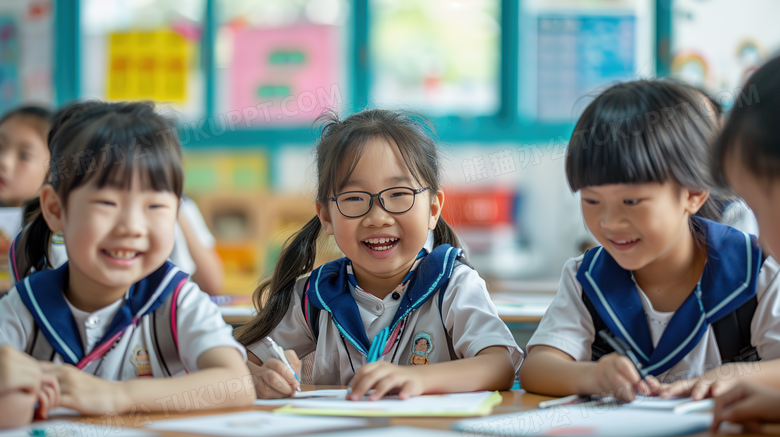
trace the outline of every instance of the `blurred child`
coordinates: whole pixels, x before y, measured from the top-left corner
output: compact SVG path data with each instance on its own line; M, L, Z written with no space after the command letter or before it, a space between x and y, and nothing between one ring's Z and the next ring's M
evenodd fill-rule
M318 190L315 216L290 240L281 253L272 277L259 286L254 297L259 313L254 320L237 331L237 338L250 352L250 369L260 377L255 390L263 398L291 396L298 382L282 362L272 357L262 342L268 335L284 349L297 366L297 357L314 353L313 383L352 386L351 399L359 399L373 388L372 401L390 392L399 392L401 399L420 394L509 389L523 356L506 325L501 321L489 297L484 280L462 259L456 234L440 216L445 198L440 183L442 169L435 143L420 120L394 111L367 110L340 120L334 115L327 116L317 149ZM324 229L347 257L327 263L312 272L319 239Z
M48 411L57 406L59 395L59 388L56 378L52 375L44 373L37 361L7 345L0 345L0 405L0 429L20 427L29 423L33 418L44 419L48 416ZM38 402L38 409L34 410Z
M43 370L56 376L61 390L60 404L87 414L122 413L134 408L167 411L168 405L159 400L173 395L188 397L191 388L201 388L203 402L193 408L221 408L250 405L254 397L252 384L242 388L241 378L248 375L243 347L235 342L216 305L167 258L173 248L173 236L182 188L181 154L177 141L159 134L169 129L169 123L150 104L85 102L74 105L59 114L48 140L53 158L68 157L66 165L53 167L50 180L41 191L38 212L20 237L16 255L22 278L0 303L0 344L8 344L42 361ZM45 257L53 232L61 232L69 260L61 268L30 270L47 264Z
M556 396L579 394L613 395L625 400L633 400L637 392L657 395L664 388L701 398L706 388L689 380L704 374L731 372L733 382L748 372L716 368L728 362L780 358L780 316L779 283L775 280L780 268L771 256L762 262L762 253L755 237L717 222L722 206L709 195L713 182L709 165L710 144L719 134L720 122L706 97L689 86L662 81L639 81L614 85L589 104L577 124L566 162L567 179L573 191L581 191L583 221L602 246L570 260L564 265L559 291L528 345L528 356L519 374L525 390ZM615 351L600 332L624 342L637 357L638 365ZM685 381L692 383L662 387L659 382ZM746 367L752 364L741 362L726 365L730 367Z
M0 295L12 287L7 257L12 239L22 227L22 212L20 208L25 201L36 197L44 182L49 156L47 137L50 124L50 114L46 109L33 106L25 106L6 113L0 120Z
M25 106L9 112L0 119L0 206L22 206L25 201L36 197L45 180L47 165L49 161L49 151L47 145L47 137L50 124L50 114L48 110L33 106Z
M776 126L780 110L780 58L775 58L754 73L737 96L720 140L716 144L714 156L716 173L741 197L755 213L762 236L774 253L780 253L780 227L777 223L777 218L780 213L780 134ZM760 421L780 422L780 361L761 363L761 371L753 374L750 382L743 382L718 398L716 402L714 428L724 421L747 423L749 431L756 432ZM780 319L780 311L775 310L764 317Z

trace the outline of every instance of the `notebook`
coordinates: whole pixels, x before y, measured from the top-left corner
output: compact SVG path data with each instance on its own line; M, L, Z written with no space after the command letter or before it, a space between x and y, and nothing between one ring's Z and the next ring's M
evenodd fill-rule
M670 412L665 412L617 407L613 405L605 405L598 407L592 407L582 404L570 406L558 406L546 409L528 411L504 415L462 420L453 425L453 429L478 435L523 435L546 436L600 436L631 437L678 436L707 430L712 422L712 413L675 414Z
M328 397L325 393L321 397L299 398L292 398L276 400L256 400L255 405L282 406L273 412L283 414L374 417L417 417L454 416L483 416L491 413L494 406L502 403L502 396L497 392L485 391L481 392L418 396L403 400L394 395L388 396L376 401L346 401L346 392L341 393L331 390Z

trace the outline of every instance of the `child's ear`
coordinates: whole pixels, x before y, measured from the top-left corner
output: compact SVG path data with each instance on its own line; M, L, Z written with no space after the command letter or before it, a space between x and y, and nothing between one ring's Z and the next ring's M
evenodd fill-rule
M45 185L42 189L39 198L42 213L45 221L52 232L63 231L63 215L64 209L60 198L51 185Z
M709 190L686 190L687 194L687 198L685 199L686 205L686 211L691 215L695 215L704 204L709 197Z
M328 209L326 206L319 202L316 202L315 206L318 217L322 226L326 231L328 235L334 235L333 231L333 227Z
M441 215L442 209L444 204L445 196L443 190L438 190L433 197L430 208L429 229L434 230Z

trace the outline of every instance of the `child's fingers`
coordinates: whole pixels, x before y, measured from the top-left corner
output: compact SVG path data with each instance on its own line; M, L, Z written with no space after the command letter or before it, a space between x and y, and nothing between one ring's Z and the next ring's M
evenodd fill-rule
M698 380L690 380L680 380L676 381L670 385L668 387L663 394L663 397L669 397L680 396L685 397L690 396L694 383Z
M261 376L268 386L286 397L292 396L297 386L297 382L295 377L286 365L280 361L275 359L269 359L263 366L266 370Z
M381 379L375 387L375 391L370 395L369 400L374 401L380 399L385 396L388 392L397 387L400 386L402 382L399 377L394 375L390 375L382 379Z
M285 350L285 356L299 378L300 379L296 380L297 384L300 385L302 362L298 357L294 350Z
M421 395L423 391L421 385L417 384L410 380L407 380L403 385L399 393L399 398L403 400L408 399L409 397Z
M701 400L707 397L710 397L710 390L712 386L711 384L705 382L700 380L694 384L693 388L691 391L690 397L695 401Z
M354 380L352 386L352 392L350 396L351 400L359 400L382 379L389 373L389 367L373 367L365 372L359 371Z
M51 395L52 406L55 407L59 404L60 394L60 387L57 378L52 375L43 373L42 375L42 379L41 383L43 388L47 388Z

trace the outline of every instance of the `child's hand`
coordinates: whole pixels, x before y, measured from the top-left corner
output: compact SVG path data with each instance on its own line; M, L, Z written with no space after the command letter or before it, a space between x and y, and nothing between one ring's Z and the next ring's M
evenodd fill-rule
M627 402L633 401L637 393L649 394L656 390L658 383L655 378L648 379L648 385L644 382L630 359L617 353L612 353L602 357L598 362L593 371L582 378L580 385L579 394L610 395Z
M59 405L76 410L85 415L100 415L110 412L121 412L120 406L126 403L120 397L124 396L124 391L120 389L119 384L82 372L74 366L67 364L56 364L45 362L40 362L43 372L55 376L60 388Z
M748 433L761 433L761 422L780 422L780 391L753 383L741 382L732 389L715 399L714 417L712 430L717 430L721 422L725 421L743 424Z
M716 397L726 392L735 386L738 382L738 378L734 377L727 379L719 379L716 374L716 370L714 369L703 374L698 377L684 380L679 380L665 386L662 390L662 397L670 397L675 396L690 397L694 400L699 400L710 397Z
M43 373L41 380L41 386L37 394L38 407L35 412L34 417L37 420L43 420L47 419L50 410L56 407L59 404L60 390L58 381L54 375L47 374Z
M41 368L36 360L26 354L15 349L9 345L2 345L0 348L0 394L10 391L21 390L30 393L36 393L39 389L41 385Z
M275 359L269 359L260 366L251 361L246 362L256 384L255 387L258 399L270 399L292 397L296 390L299 386L299 382L284 363ZM286 350L285 355L290 364L298 375L300 376L302 364L296 353L292 350Z
M413 366L402 366L380 361L365 365L358 371L351 383L352 390L347 399L354 400L360 400L370 389L376 389L368 398L373 401L379 399L391 391L398 391L400 399L406 399L412 396L420 395L425 392L424 378L419 369Z

